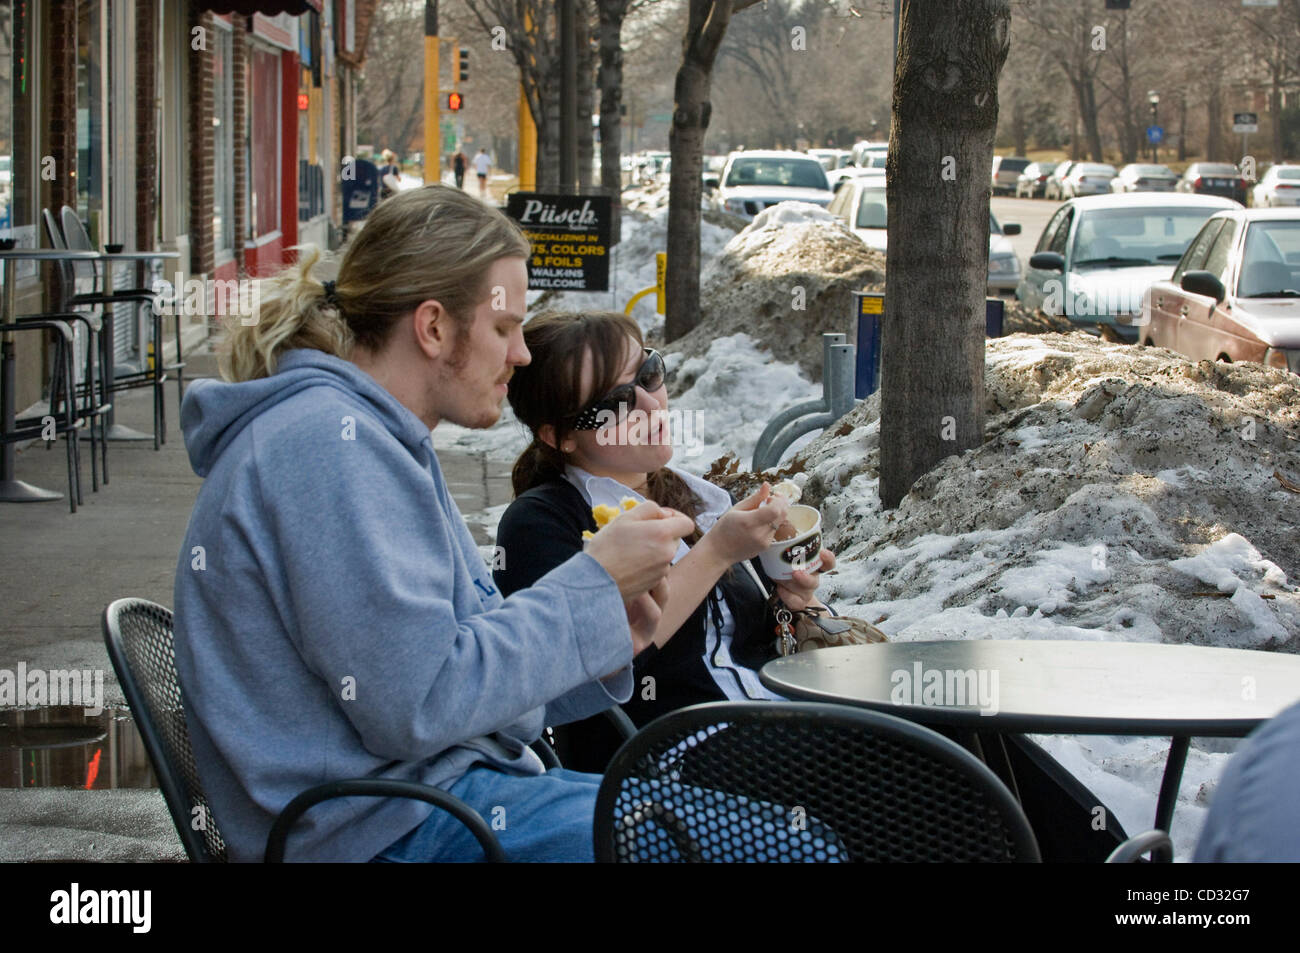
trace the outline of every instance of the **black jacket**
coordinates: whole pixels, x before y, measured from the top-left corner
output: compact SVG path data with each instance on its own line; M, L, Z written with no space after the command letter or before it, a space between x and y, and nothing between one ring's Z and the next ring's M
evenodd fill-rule
M735 623L731 649L732 658L755 670L775 656L775 625L761 592L743 566L733 566L694 613L662 648L652 646L633 659L635 683L633 697L622 706L638 728L667 712L693 704L729 698L716 682L705 659L707 631L711 658L717 647L716 629L705 625L706 613L720 621L716 599L724 598ZM501 565L493 577L504 596L530 585L583 549L581 531L597 529L586 499L568 480L557 479L533 488L516 499L504 513L497 534ZM602 771L618 740L603 715L565 727L560 755L565 766L579 770ZM754 566L770 591L771 583L755 560ZM739 678L732 697L744 697ZM726 678L727 668L715 666Z

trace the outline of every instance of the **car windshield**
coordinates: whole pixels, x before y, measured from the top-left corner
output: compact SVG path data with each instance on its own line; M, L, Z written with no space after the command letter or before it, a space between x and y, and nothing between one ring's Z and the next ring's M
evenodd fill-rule
M1055 170L1058 164L1059 163L1046 162L1048 163L1036 163L1032 168L1039 174L1049 174Z
M1114 167L1109 165L1091 164L1086 164L1079 166L1072 170L1071 174L1086 175L1107 175L1113 177L1117 174Z
M1235 166L1227 164L1201 164L1196 169L1196 174L1203 176L1231 176L1235 177L1237 173Z
M1133 208L1096 209L1084 212L1077 227L1070 267L1121 267L1165 263L1176 263L1205 222L1218 208L1176 207L1145 207Z
M1129 167L1133 174L1140 176L1172 176L1172 171L1162 165L1137 165Z
M747 186L774 186L808 188L825 190L829 187L820 163L813 159L745 158L734 161L725 183L726 187Z
M1028 164L1028 160L1013 158L1004 158L998 166L999 173L1008 172L1018 172L1023 171Z
M0 171L11 171L11 156L0 156Z
M1300 180L1300 167L1294 167L1292 168L1283 168L1277 170L1277 178L1288 180ZM7 159L1 167L7 169L8 165Z
M1252 222L1247 231L1238 283L1238 296L1250 298L1287 297L1300 297L1300 280L1296 277L1300 269L1300 219L1260 221Z

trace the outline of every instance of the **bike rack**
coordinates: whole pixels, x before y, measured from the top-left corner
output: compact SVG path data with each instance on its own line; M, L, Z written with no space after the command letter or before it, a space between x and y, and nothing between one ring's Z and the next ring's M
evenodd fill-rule
M800 436L826 427L849 412L855 405L855 346L846 343L846 334L826 332L823 336L823 395L821 399L802 402L780 412L771 420L758 439L750 467L755 473L775 466L786 449Z

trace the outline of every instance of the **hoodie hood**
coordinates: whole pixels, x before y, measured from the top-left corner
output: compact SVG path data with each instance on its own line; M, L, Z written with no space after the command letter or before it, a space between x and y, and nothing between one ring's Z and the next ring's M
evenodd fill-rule
M224 450L250 422L274 406L311 387L331 387L365 403L383 423L386 428L416 456L420 456L419 448L431 438L430 430L414 413L401 404L369 375L350 362L313 349L294 349L281 354L276 373L270 377L235 383L211 379L197 379L187 387L181 410L181 426L192 467L198 476L206 477Z

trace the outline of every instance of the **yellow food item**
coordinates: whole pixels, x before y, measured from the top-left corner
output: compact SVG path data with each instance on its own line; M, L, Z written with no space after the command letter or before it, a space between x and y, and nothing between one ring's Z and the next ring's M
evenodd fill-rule
M599 530L618 517L622 511L627 511L638 505L638 501L630 497L623 497L618 507L606 504L596 504L592 509L593 517ZM592 539L595 534L584 530L581 537L585 540Z

